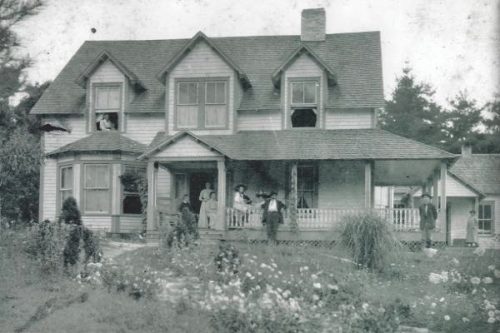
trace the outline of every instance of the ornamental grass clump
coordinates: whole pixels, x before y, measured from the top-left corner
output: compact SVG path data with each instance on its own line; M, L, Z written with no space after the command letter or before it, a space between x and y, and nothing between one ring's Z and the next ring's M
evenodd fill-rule
M396 238L389 223L378 216L370 213L363 213L365 214L351 215L343 218L340 228L340 244L348 249L352 254L354 261L361 267L367 268L372 270L383 271L388 265L389 258L395 255L401 247L401 243Z

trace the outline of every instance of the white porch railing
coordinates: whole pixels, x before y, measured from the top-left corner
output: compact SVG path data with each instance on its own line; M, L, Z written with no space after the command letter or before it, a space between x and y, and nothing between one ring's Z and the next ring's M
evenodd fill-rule
M331 229L339 224L344 216L366 212L366 209L325 209L310 208L306 209L298 209L297 214L297 222L300 230L326 230ZM393 226L395 231L415 231L419 229L419 212L417 208L399 208L395 209L372 209L371 211L385 219ZM230 207L226 207L226 215L227 227L230 229L257 229L262 228L262 209L255 207L251 207L245 212ZM286 210L284 213L284 224L289 226L290 222Z

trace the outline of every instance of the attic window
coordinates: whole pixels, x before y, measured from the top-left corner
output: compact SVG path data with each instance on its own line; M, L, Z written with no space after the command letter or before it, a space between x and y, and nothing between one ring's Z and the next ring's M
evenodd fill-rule
M118 130L119 128L120 115L122 108L122 88L121 84L116 84L114 85L96 85L94 88L94 103L93 108L94 112L95 126L95 131L105 131Z
M316 127L317 119L315 110L311 108L306 108L308 109L294 109L291 116L291 120L292 126L293 128L308 127Z
M298 128L317 127L318 111L319 82L319 78L292 78L289 83L289 93L290 97L289 100L290 106L289 117L289 123L292 128Z

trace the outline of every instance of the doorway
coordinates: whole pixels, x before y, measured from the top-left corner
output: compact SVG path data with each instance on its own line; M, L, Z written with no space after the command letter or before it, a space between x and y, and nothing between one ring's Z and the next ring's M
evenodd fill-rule
M200 192L205 188L205 183L209 182L212 185L212 189L217 193L216 184L217 176L216 178L216 172L203 171L205 172L196 172L190 173L189 182L189 193L191 206L192 206L195 213L199 213L201 203L199 199Z

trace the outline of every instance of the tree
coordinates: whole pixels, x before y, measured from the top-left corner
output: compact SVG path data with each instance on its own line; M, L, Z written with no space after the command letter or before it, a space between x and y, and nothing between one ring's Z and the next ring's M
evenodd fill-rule
M35 218L38 210L38 183L40 156L39 138L30 134L27 125L27 112L20 118L16 110L10 103L9 99L17 93L22 92L25 86L25 82L22 73L30 63L29 59L15 56L15 48L20 45L18 39L13 30L16 24L37 13L42 4L42 0L0 0L0 134L0 221L4 215L11 219L23 219L27 220Z
M462 145L467 144L475 145L479 138L479 134L478 127L483 119L481 115L483 107L478 107L476 101L468 97L467 93L462 91L453 99L449 101L451 108L442 114L443 122L442 121L445 138L442 146L449 151L455 153L459 153Z
M480 139L476 143L475 148L477 153L500 153L500 95L495 100L487 104L485 108L488 116L483 120L483 124L485 128L485 132L481 134Z
M441 111L441 107L432 100L434 92L428 84L417 82L411 72L411 68L405 67L403 70L403 75L397 79L397 86L392 95L391 99L387 101L385 108L380 115L380 122L381 128L396 134L428 144L435 145L441 143L444 138L441 125L442 121Z

